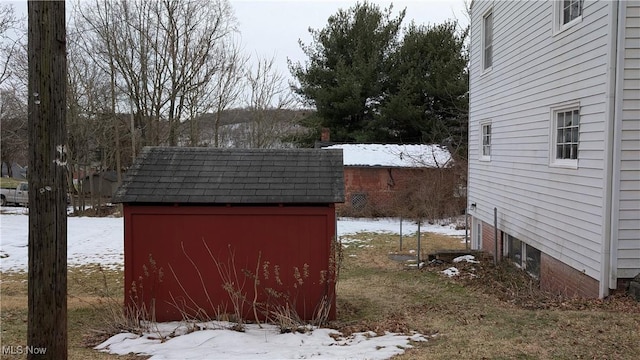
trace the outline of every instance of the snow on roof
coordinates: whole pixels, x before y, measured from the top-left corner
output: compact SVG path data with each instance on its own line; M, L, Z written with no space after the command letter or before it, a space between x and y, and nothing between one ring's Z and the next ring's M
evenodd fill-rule
M396 167L428 167L432 168L449 166L452 162L451 155L448 150L438 145L408 145L386 144L338 144L324 147L323 149L343 149L343 161L345 166L373 166Z

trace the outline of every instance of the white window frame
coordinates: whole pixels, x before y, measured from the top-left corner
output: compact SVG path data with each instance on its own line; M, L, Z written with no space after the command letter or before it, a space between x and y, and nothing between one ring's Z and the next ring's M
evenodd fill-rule
M483 14L482 21L482 51L482 68L483 72L487 72L491 70L493 66L494 52L494 25L495 19L493 13L493 7ZM491 44L487 44L487 25L486 21L488 16L491 16L490 43ZM490 52L490 64L487 64L487 50L491 51Z
M492 122L489 120L480 122L479 133L479 160L484 161L490 161L491 159L492 138L493 136ZM489 128L488 139L488 143L484 143L487 136L485 133L485 128ZM489 150L485 152L486 148Z
M578 168L580 140L580 117L581 119L580 110L581 110L579 102L574 102L570 103L566 103L551 107L550 111L549 154L549 165L552 167L556 167L574 169ZM576 151L576 159L558 158L558 151L557 147L560 139L558 139L558 115L562 113L572 112L577 110L578 114L578 124L570 127L577 127ZM570 144L574 142L573 135L569 143Z
M584 11L584 0L553 0L554 31L554 35L562 32L573 27L582 22L583 15ZM565 7L567 6L566 2L573 3L571 4L577 3L579 7L580 14L566 22L564 20L564 15Z
M475 250L481 250L482 248L483 236L482 237L483 229L483 222L475 217L472 217L472 237L471 248Z

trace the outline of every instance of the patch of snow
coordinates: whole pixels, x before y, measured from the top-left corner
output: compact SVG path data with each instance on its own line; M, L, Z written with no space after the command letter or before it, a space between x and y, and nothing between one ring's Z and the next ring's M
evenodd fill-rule
M343 149L343 162L345 166L374 166L397 167L416 167L441 168L450 165L452 161L451 155L448 150L437 145L409 145L387 144L338 144L325 147L324 149Z
M456 267L450 267L450 268L443 270L442 273L449 277L451 277L459 275L460 272L459 271Z
M455 263L461 262L463 261L471 263L478 263L480 262L474 259L476 258L472 255L464 255L454 258L453 261Z
M124 257L123 242L124 235L123 224L123 218L73 217L68 217L67 222L67 254L69 266L97 263L107 268L123 268ZM13 215L1 214L0 219L0 251L6 256L0 260L0 271L28 271L28 215Z
M69 266L75 266L96 263L108 268L123 269L124 255L124 221L122 217L67 217L67 228L68 262ZM28 217L26 208L2 207L2 211L8 209L15 212L13 214L1 213L0 218L0 271L27 271L28 265ZM337 233L345 248L350 245L356 247L368 247L368 237L364 239L352 236L359 233L374 233L399 234L400 220L396 218L364 219L339 218L337 225ZM455 225L432 225L426 224L421 226L421 231L453 236L464 236L464 230L455 230ZM415 234L418 226L414 222L403 220L403 233L407 235Z
M148 333L141 336L125 333L116 335L99 345L94 349L114 354L123 355L131 353L151 356L150 360L169 359L208 359L214 354L216 358L233 360L238 359L359 359L383 360L404 353L405 349L412 347L411 342L428 341L423 334L404 335L388 332L380 336L372 332L355 333L347 337L333 329L317 328L305 333L281 333L276 325L263 324L261 329L257 324L245 324L245 332L239 332L226 329L212 321L198 326L205 329L173 337L166 337L170 333L181 333L174 323L157 324L157 333Z
M338 235L344 243L344 235L351 235L366 232L392 234L400 234L400 218L379 218L375 219L363 218L339 218L337 226ZM455 230L455 224L442 225L436 224L422 224L420 230L425 233L427 232L458 237L465 237L465 230ZM417 223L405 219L402 223L402 229L403 235L411 236L416 234L417 230Z

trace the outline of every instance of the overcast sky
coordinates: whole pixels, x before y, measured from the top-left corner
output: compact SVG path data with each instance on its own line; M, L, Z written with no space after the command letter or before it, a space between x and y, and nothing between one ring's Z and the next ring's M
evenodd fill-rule
M287 67L287 58L291 59L295 63L299 62L304 63L306 57L298 44L299 38L306 44L310 44L312 40L307 28L321 29L326 26L328 17L334 14L340 9L347 9L355 5L357 1L313 0L230 0L238 21L244 51L255 60L257 56L264 58L274 57L279 72L290 78L290 74ZM405 1L369 0L369 2L378 4L382 8L386 8L393 3L393 18L406 7L406 15L402 25L407 26L412 21L419 25L438 24L450 19L458 19L462 26L466 26L468 22L464 10L464 0L419 0ZM17 12L26 15L26 0L16 1L0 0L0 2L8 2L13 4ZM67 8L71 9L72 3L67 1Z
M305 63L306 57L298 45L298 38L308 45L312 40L307 28L321 29L326 26L328 17L334 14L340 9L347 9L355 5L357 1L311 0L230 0L238 20L244 48L252 57L270 58L275 56L278 67L283 74L289 75L286 62L288 58L295 62ZM406 8L406 14L402 25L407 26L412 20L418 25L438 24L450 19L457 18L464 27L468 22L464 12L465 5L463 0L434 0L388 1L374 0L369 2L378 4L382 8L386 8L392 3L394 18L401 10Z

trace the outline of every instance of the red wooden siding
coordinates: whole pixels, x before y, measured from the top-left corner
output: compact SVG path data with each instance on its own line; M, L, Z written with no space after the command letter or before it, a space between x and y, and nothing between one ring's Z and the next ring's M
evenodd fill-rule
M181 320L182 316L178 308L193 309L196 305L203 308L211 318L218 312L234 313L227 291L223 290L218 270L208 251L207 247L223 267L231 264L232 252L238 279L249 302L254 298L254 280L245 275L246 271L254 274L258 265L258 302L267 303L267 289L271 288L289 297L289 302L295 304L298 313L304 320L312 319L315 308L325 295L330 296L332 308L330 318L335 319L335 282L326 280L326 274L331 271L331 244L335 234L335 210L333 205L314 206L135 206L125 204L125 263L126 305L130 307L143 304L148 308L155 302L155 316L157 321ZM243 316L247 319L253 319L253 313L248 303L244 305ZM277 265L281 284L276 281L275 271ZM302 283L294 275L297 267ZM305 279L305 267L309 275Z

